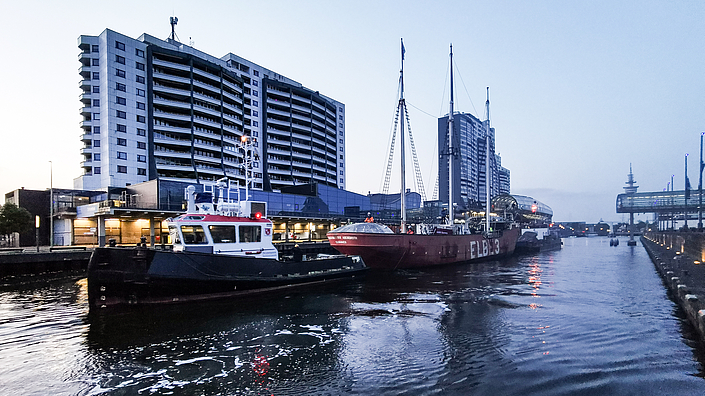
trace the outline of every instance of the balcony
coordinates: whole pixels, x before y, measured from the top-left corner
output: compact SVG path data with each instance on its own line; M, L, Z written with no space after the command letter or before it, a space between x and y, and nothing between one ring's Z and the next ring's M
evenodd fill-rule
M189 65L185 65L177 63L174 63L162 60L155 57L152 60L152 64L155 66L162 66L168 69L168 68L182 70L190 73L191 69Z
M189 78L179 76L161 72L159 72L155 70L153 73L153 78L158 79L160 79L168 81L177 82L189 85L191 84L191 79Z
M178 101L155 95L153 99L153 104L158 105L172 107L190 111L191 106L189 102Z
M85 91L90 91L91 84L91 80L86 79L79 81L79 87Z
M79 123L80 127L84 129L85 130L90 130L92 126L93 125L91 120L84 120Z
M90 133L85 133L81 135L81 141L86 142L91 142L92 140L92 134Z
M78 70L80 75L85 79L90 79L91 75L91 67L88 65L83 64Z

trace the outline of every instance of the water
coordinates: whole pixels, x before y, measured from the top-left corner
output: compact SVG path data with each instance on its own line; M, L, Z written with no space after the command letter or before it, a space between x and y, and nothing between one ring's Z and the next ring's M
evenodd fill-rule
M172 394L379 395L491 394L496 395L705 395L702 349L678 309L669 299L643 247L609 246L609 238L564 239L564 250L504 260L418 271L370 274L362 281L331 284L325 289L237 301L140 310L101 315L88 314L85 279L0 288L0 390L6 395L134 395Z

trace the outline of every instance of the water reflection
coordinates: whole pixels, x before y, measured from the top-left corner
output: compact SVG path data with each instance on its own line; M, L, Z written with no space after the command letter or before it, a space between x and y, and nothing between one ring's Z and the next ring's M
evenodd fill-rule
M564 250L505 260L421 270L373 273L360 281L331 284L326 288L222 302L88 313L84 281L67 280L30 287L21 286L0 291L0 380L5 394L25 394L28 383L35 394L266 394L289 395L312 394L587 394L648 394L664 386L674 394L705 394L705 382L699 378L701 367L694 359L693 349L682 343L684 326L642 249L612 247L598 239L565 240Z

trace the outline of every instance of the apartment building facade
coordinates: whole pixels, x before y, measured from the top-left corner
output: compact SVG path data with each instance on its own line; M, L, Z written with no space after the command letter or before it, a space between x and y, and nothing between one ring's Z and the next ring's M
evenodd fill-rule
M207 183L226 177L236 184L244 186L245 177L243 139L250 140L253 160L248 170L252 188L256 190L275 191L285 187L314 182L337 188L345 188L345 105L290 79L231 53L217 58L172 39L164 40L145 34L135 39L107 29L98 36L79 36L81 92L83 174L74 180L74 189L90 190L123 187L155 179Z
M454 114L453 143L454 150L456 154L454 164L454 202L462 208L470 209L484 207L486 200L487 177L486 164L489 158L490 181L489 185L491 198L501 194L510 194L510 174L509 170L501 166L501 157L495 153L495 128L486 129L486 121L481 121L472 114L459 112ZM448 145L448 115L438 119L439 170L439 199L444 202L448 202L448 166L449 162ZM489 156L485 151L489 139Z

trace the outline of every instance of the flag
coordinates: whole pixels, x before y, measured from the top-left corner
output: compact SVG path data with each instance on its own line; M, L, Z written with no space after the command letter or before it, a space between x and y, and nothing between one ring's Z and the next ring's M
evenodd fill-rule
M405 50L404 44L403 43L403 39L401 42L401 52L402 60L404 60Z

